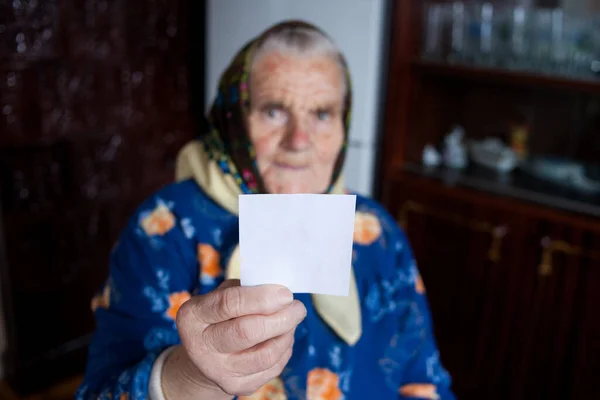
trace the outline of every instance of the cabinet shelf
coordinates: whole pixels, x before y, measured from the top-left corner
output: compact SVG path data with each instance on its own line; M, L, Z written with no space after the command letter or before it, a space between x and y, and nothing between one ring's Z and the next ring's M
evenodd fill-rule
M408 163L402 168L402 172L443 183L447 187L462 187L511 199L518 200L535 205L540 205L553 210L559 210L584 216L600 217L600 194L587 194L547 183L532 177L518 170L504 177L482 167L472 166L463 171L456 171L443 168L427 168L415 163Z
M589 93L596 94L600 94L600 79L580 79L534 73L532 72L516 71L499 68L487 68L420 60L415 60L411 62L411 67L414 72L426 75L452 77L476 82L493 83L514 86L522 86Z

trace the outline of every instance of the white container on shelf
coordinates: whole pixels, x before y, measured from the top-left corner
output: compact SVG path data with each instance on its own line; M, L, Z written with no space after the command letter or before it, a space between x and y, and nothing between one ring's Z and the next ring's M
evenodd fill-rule
M487 138L480 141L470 141L469 146L469 150L470 156L474 163L494 170L501 173L507 173L512 171L518 164L518 158L514 151L509 148L500 140L496 138Z

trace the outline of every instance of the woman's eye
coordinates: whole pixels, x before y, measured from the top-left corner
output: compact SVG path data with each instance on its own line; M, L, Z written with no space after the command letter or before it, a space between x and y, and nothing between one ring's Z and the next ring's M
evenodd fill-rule
M282 110L278 108L268 108L265 113L267 118L274 120L278 120L284 117L284 114Z
M326 111L318 111L317 114L317 118L321 121L327 121L330 117L330 113Z

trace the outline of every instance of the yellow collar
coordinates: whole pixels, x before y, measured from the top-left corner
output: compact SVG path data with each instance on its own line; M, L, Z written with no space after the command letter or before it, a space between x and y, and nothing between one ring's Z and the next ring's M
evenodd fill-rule
M195 140L186 145L178 154L176 166L176 180L181 181L186 179L193 178L206 194L230 213L238 215L238 197L242 192L232 176L224 173L214 160L210 159L199 141ZM362 332L360 305L354 270L351 275L349 296L333 296L316 294L312 294L313 306L321 317L333 330L337 335L350 345L354 345L359 339ZM231 256L225 270L226 279L238 279L240 275L239 246L237 246ZM332 194L344 194L343 178L339 177L332 190Z

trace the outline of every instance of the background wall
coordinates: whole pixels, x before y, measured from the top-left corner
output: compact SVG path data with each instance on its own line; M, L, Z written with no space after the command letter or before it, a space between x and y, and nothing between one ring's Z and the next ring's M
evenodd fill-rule
M214 97L219 77L237 51L249 40L270 26L285 19L303 19L318 26L329 34L338 45L346 58L352 75L354 96L353 117L350 134L350 146L345 171L348 188L370 196L373 192L373 176L377 154L381 90L380 83L385 63L385 55L383 51L388 32L386 12L389 2L384 0L224 0L209 0L207 4L206 105L210 105Z

